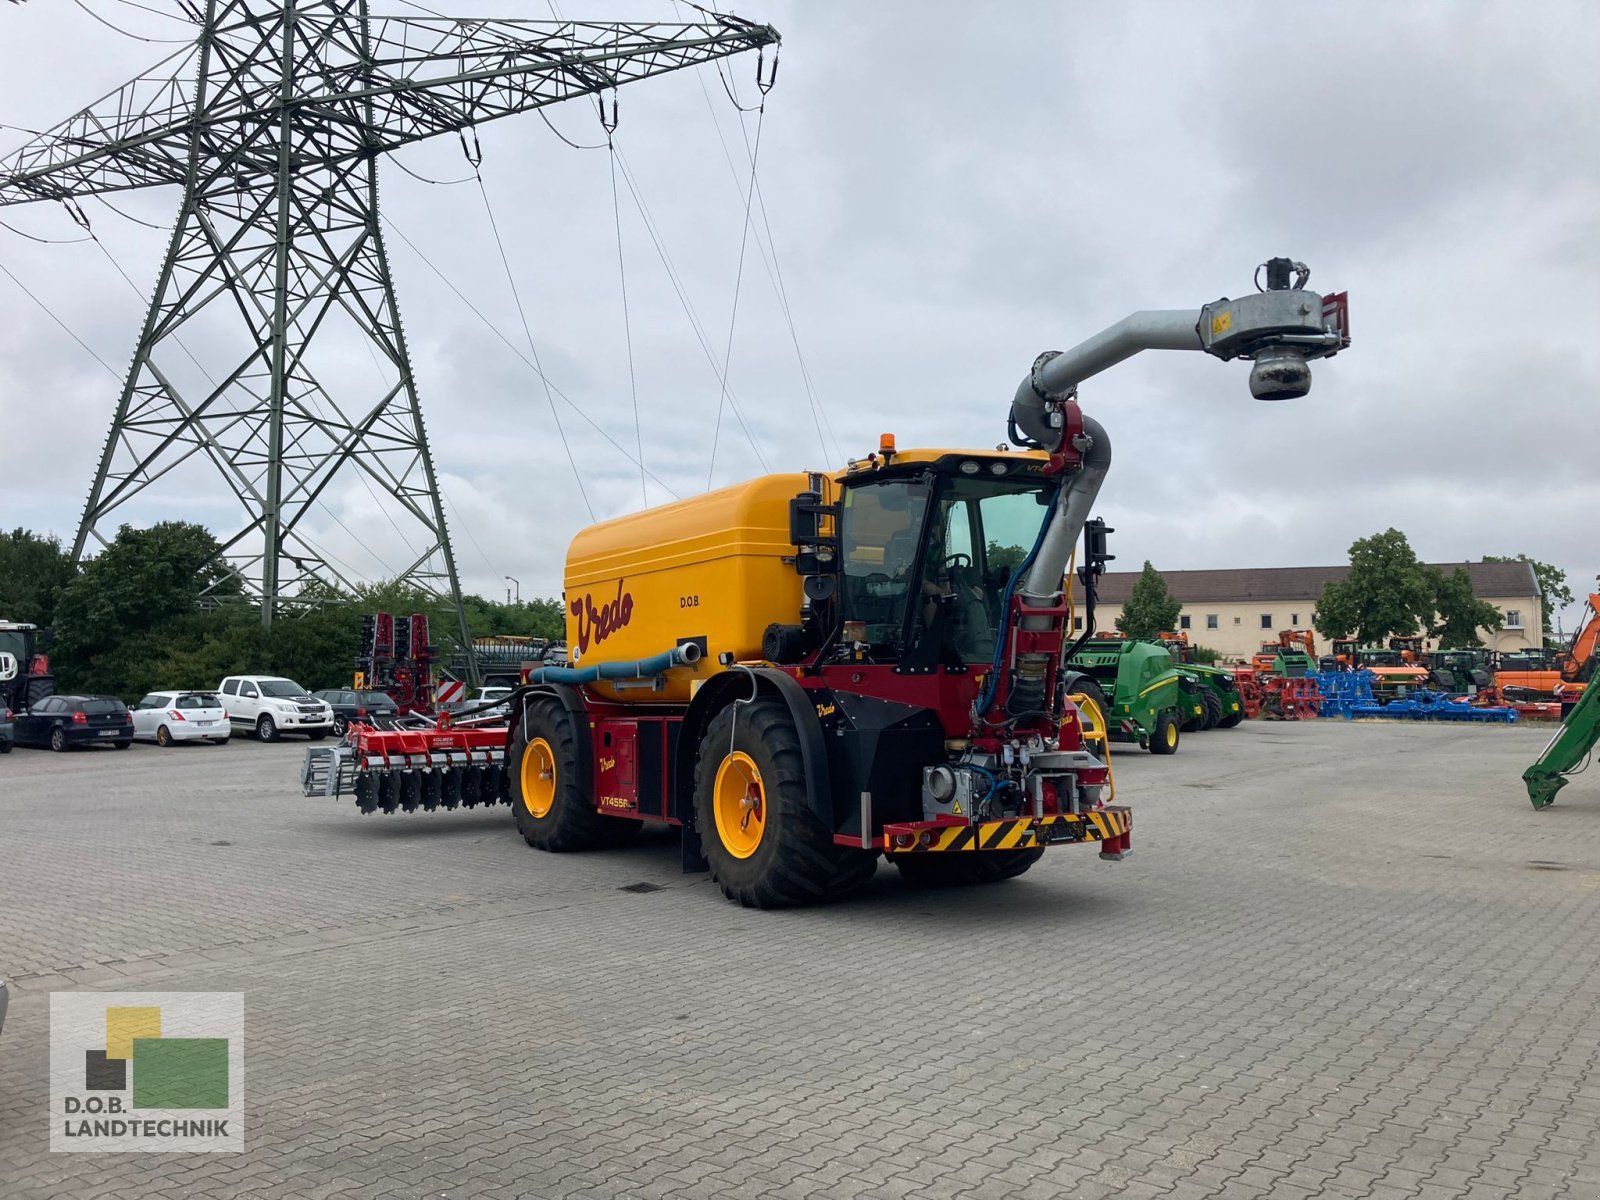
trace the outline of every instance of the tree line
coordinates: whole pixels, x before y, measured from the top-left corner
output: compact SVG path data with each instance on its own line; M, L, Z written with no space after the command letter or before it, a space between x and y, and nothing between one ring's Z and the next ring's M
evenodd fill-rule
M99 555L75 567L57 539L20 528L0 534L0 619L34 624L54 631L48 651L59 691L110 694L132 701L152 690L179 687L211 687L228 674L257 673L289 676L311 689L349 685L360 646L361 615L371 612L428 613L431 639L445 658L459 639L453 606L414 587L385 582L348 591L321 587L302 594L296 607L264 628L258 603L246 597L213 535L200 524L165 521L141 530L125 525ZM515 635L558 639L564 635L563 609L558 599L533 599L508 605L474 595L463 597L472 636Z
M1448 573L1420 561L1402 531L1392 528L1355 541L1350 548L1350 570L1343 581L1326 583L1314 614L1314 630L1327 640L1353 638L1365 645L1380 645L1391 636L1423 635L1437 640L1441 649L1468 648L1483 645L1480 630L1499 631L1504 616L1492 605L1475 597L1469 572L1462 566ZM1161 573L1147 560L1115 625L1126 637L1151 638L1177 627L1182 603L1172 596ZM1484 556L1484 562L1528 562L1541 598L1545 635L1553 635L1553 612L1574 599L1564 573L1558 567L1521 556Z

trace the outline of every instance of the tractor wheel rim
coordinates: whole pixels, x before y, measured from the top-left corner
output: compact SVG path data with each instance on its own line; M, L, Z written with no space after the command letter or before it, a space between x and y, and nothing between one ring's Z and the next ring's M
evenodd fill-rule
M542 818L548 815L554 804L557 784L553 749L545 739L538 738L529 743L523 757L520 770L522 804L534 818Z
M1170 724L1167 726L1165 739L1166 743L1169 747L1176 745L1178 736L1177 729L1175 725Z
M766 822L765 788L759 769L750 756L740 751L735 751L724 758L718 769L714 784L714 815L718 836L723 847L735 858L746 859L753 855L761 844Z

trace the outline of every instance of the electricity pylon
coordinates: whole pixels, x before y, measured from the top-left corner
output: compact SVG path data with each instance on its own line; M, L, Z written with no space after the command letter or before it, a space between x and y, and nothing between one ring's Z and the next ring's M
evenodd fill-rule
M470 645L457 572L379 222L377 162L384 153L436 135L466 131L489 121L778 42L775 30L718 13L695 25L370 16L367 0L209 0L184 2L200 31L195 43L0 160L0 206L182 183L181 208L74 542L75 563L121 505L159 482L209 463L244 510L244 523L221 544L245 593L259 598L264 623L313 584L347 588L357 582L314 542L303 526L330 487L360 483L416 556L397 576L455 601L463 639Z

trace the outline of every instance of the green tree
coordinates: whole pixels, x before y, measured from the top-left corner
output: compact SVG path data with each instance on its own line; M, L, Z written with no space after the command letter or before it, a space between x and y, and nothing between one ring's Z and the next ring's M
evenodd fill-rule
M1497 556L1485 555L1482 561L1489 563L1525 562L1531 567L1540 596L1544 635L1549 639L1555 636L1554 613L1560 608L1573 602L1574 598L1565 572L1555 565L1542 562L1523 554L1512 556Z
M80 573L61 592L55 612L56 637L54 653L59 671L69 686L122 693L137 689L133 663L154 661L164 649L175 622L197 611L203 595L224 599L241 595L240 583L222 558L217 540L203 526L182 522L164 522L143 530L124 525L101 554L83 564Z
M986 547L987 570L993 574L1002 573L1007 580L1027 556L1027 549L1019 545L1004 546L997 542L989 541Z
M1475 597L1469 573L1463 566L1447 575L1435 568L1427 568L1426 572L1433 589L1437 622L1431 625L1430 633L1438 638L1441 649L1476 647L1483 644L1478 632L1481 627L1492 632L1502 628L1503 616L1494 606Z
M1402 532L1392 528L1354 542L1350 548L1350 571L1343 582L1326 584L1318 604L1313 627L1327 640L1354 636L1364 644L1378 644L1391 635L1410 636L1434 623L1435 586Z
M1118 630L1128 637L1154 639L1161 631L1175 630L1182 605L1170 593L1163 576L1147 560L1130 593L1129 599L1115 623Z
M18 528L9 533L0 531L0 619L46 626L52 623L58 596L75 575L69 556L62 548L58 539Z

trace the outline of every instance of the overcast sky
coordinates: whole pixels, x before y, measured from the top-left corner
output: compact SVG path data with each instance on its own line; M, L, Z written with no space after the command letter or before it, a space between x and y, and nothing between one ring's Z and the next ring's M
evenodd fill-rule
M1297 403L1252 402L1244 368L1195 355L1149 354L1084 385L1081 402L1113 435L1117 457L1101 498L1120 566L1186 568L1343 563L1351 540L1395 525L1433 562L1524 552L1563 566L1581 597L1599 572L1600 400L1600 7L1574 3L1115 4L747 3L736 10L780 29L783 63L760 130L760 195L743 269L728 381L758 449L725 411L711 481L721 484L771 469L838 468L892 429L902 445L984 446L1003 441L1008 398L1038 351L1069 346L1139 307L1189 307L1248 290L1254 265L1281 253L1310 263L1313 289L1349 290L1354 340ZM402 240L389 238L393 269L466 587L494 595L515 575L524 595L557 592L567 539L589 520L537 378ZM635 439L608 154L567 148L535 114L483 127L483 174L546 372L590 418L630 450ZM710 71L649 80L622 90L617 140L719 362L729 333L755 114L739 115ZM0 273L0 524L72 535L116 401L118 380ZM720 388L625 186L620 211L644 455L650 504L705 489ZM113 33L75 5L37 0L0 10L0 124L44 129L173 50ZM40 245L0 228L0 260L117 372L126 368L165 237L89 202L95 233L139 287L131 289L94 244ZM515 344L522 333L476 185L430 186L386 166L384 213ZM318 543L374 576L398 551L369 491L351 485L331 492ZM561 412L595 514L617 516L644 503L638 469L570 409ZM458 144L443 137L395 156L419 175L451 181L467 173ZM192 28L112 0L84 0L97 14L145 37L181 37ZM59 206L37 204L0 211L0 220L41 238L78 234ZM672 2L564 2L564 16L676 19ZM179 194L163 187L112 198L131 218L170 224ZM575 101L548 114L574 142L603 142L592 107ZM548 15L544 4L439 4L453 15ZM727 70L741 101L755 102L753 56ZM768 266L775 256L794 322L793 340ZM161 511L153 490L136 520L193 514ZM823 415L808 403L796 339ZM0 127L0 155L25 138Z

